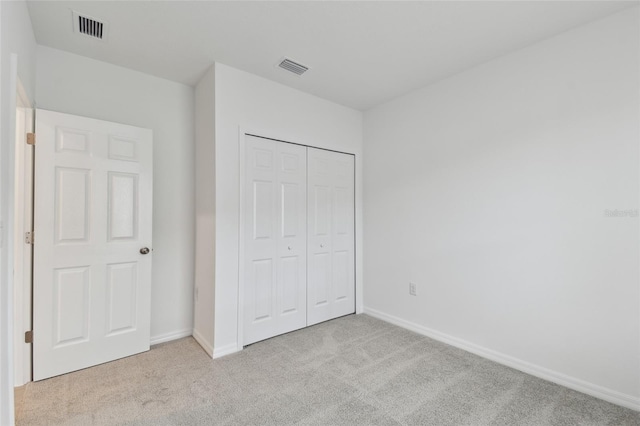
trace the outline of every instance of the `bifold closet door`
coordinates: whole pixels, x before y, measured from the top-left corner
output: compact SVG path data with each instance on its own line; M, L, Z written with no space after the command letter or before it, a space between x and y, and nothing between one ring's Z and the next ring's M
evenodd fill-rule
M243 197L244 267L243 345L248 344L301 328L306 326L306 235L307 231L306 190L306 147L279 142L247 135L245 142L245 173Z
M319 149L307 148L307 160L308 240L307 326L355 312L354 199L354 156Z

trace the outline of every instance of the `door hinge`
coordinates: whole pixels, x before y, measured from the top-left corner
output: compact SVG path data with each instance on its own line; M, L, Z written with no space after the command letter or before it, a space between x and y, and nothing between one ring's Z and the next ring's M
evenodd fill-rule
M35 145L36 141L36 137L35 133L27 133L26 141L28 145Z
M33 245L34 243L34 232L26 232L25 235L25 243Z
M32 343L33 341L33 331L31 330L25 332L25 343Z

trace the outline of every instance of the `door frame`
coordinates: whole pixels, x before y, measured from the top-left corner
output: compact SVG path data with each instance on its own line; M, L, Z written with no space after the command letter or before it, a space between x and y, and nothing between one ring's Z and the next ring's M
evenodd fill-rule
M14 385L21 386L32 381L32 345L24 343L24 332L32 329L32 278L33 258L32 245L24 244L25 232L33 230L33 197L34 147L26 144L26 133L34 131L35 111L19 79L17 83L16 120L20 109L24 109L23 128L17 128L15 133L14 210L13 226L14 230L14 257L13 261L14 275Z
M357 239L356 189L357 163L355 153L336 150L295 142L289 141L287 137L265 136L270 133L261 131L243 126L238 126L239 158L239 206L238 234L239 238L238 243L238 292L237 323L237 351L243 350L244 332L244 284L245 274L244 269L245 249L244 245L245 229L243 220L245 211L244 201L245 191L245 179L246 167L245 163L246 145L246 136L251 136L263 139L327 151L354 156L354 271L354 296L355 314L359 313L357 299L358 292L357 279L357 252L358 248Z
M0 223L0 264L4 264L5 268L0 265L0 423L7 424L14 424L14 331L13 274L11 270L13 266L13 233L14 197L15 139L17 90L18 78L18 55L14 53L9 53L9 75L5 77L9 83L8 87L9 93L3 93L8 99L8 107L7 115L10 121L0 126L2 136L7 135L6 143L2 141L0 149L2 153L0 167L3 176L6 180L0 189L0 215L2 219ZM5 125L7 130L3 130Z

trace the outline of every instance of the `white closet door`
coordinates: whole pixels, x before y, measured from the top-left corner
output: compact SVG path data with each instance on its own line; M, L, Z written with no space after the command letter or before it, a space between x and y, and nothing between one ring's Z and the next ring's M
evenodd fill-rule
M354 156L318 149L308 148L308 250L307 326L355 312L354 223Z
M248 344L307 326L306 324L306 147L278 142L246 135L245 144L245 172L243 201L244 259L243 279L244 283L243 329L243 345Z

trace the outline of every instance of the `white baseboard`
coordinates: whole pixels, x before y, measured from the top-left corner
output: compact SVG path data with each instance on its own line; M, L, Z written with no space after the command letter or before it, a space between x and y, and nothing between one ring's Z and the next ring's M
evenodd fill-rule
M215 359L234 353L239 352L241 349L238 348L237 344L228 344L230 345L221 346L223 347L214 348L213 354L213 358Z
M192 329L184 329L159 335L151 337L150 342L151 346L170 341L185 337L192 335Z
M420 325L365 306L364 313L390 323L453 346L526 373L615 404L638 411L640 411L640 398L629 395L566 375L562 373L539 366L480 346L472 343Z
M212 346L196 329L192 329L192 334L195 340L196 340L209 356L213 358L213 355L214 351Z

